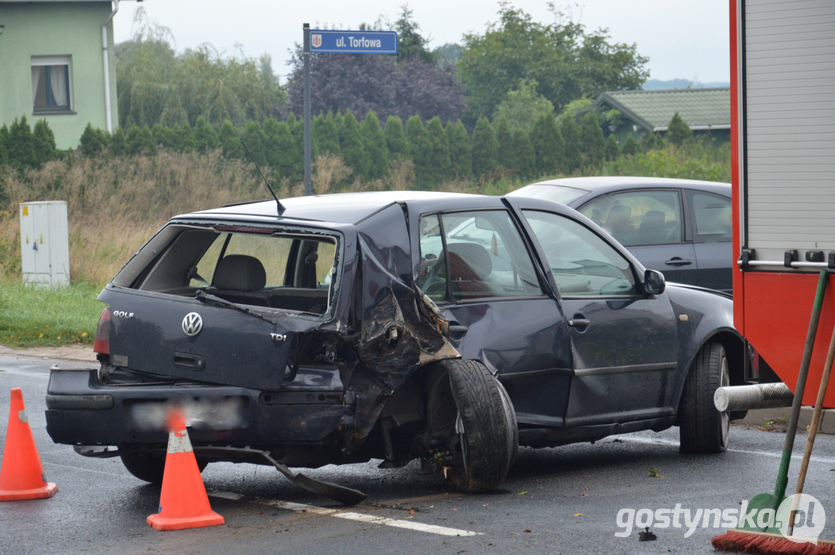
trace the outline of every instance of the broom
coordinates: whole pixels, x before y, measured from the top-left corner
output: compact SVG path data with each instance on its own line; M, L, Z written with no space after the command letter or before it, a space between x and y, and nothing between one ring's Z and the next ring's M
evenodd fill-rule
M716 550L767 555L795 554L808 555L835 555L835 542L793 536L789 540L784 533L771 533L767 531L743 530L734 529L712 539L712 544ZM783 503L788 476L788 469L795 436L802 398L814 344L828 273L824 270L820 274L815 301L800 369L780 468L774 495L761 494L753 498L749 506L753 505L757 511L768 508L776 511ZM835 328L833 332L819 389L809 434L804 452L799 476L789 515L787 534L792 535L798 503L805 481L806 472L822 414L822 407L835 355Z

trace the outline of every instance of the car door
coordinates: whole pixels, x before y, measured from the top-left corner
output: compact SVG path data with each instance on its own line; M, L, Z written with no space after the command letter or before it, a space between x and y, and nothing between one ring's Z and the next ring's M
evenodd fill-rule
M689 190L687 195L692 215L689 220L693 225L693 243L697 264L696 284L703 287L732 293L732 265L735 261L732 251L732 225L731 218L732 210L730 198L711 193Z
M673 391L678 355L678 333L671 304L666 295L645 296L634 265L626 256L590 227L565 215L543 210L523 209L522 213L552 274L569 327L569 337L573 353L573 374L566 417L566 427L652 419L673 414Z
M680 189L640 189L614 192L596 197L580 207L580 212L605 229L619 242L629 250L646 268L661 271L669 281L691 284L697 284L698 261L694 247L687 234Z
M510 395L520 424L541 427L562 427L564 423L572 371L571 351L567 323L555 298L543 288L542 275L536 271L530 249L508 209L452 211L419 215L420 258L415 282L420 289L435 302L449 323L450 341L464 359L479 360L499 377Z

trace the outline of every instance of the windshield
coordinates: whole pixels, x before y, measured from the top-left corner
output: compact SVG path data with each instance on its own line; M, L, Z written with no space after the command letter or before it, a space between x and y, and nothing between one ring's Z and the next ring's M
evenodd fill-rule
M589 191L575 188L556 185L533 184L521 188L509 194L510 195L541 199L567 205L573 201L589 193Z
M333 236L240 227L200 227L173 225L174 231L166 234L171 240L160 254L151 261L131 283L123 283L118 275L113 284L147 291L195 298L200 291L228 302L266 310L273 309L294 312L320 314L326 313L332 301L331 288L336 267L337 237ZM137 256L132 263L138 263L145 257ZM127 275L134 274L127 266Z

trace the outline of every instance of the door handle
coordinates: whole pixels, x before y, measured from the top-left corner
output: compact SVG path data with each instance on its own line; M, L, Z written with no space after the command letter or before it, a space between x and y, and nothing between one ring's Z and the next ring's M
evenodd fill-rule
M587 319L576 318L568 320L568 326L578 328L583 328L588 326L592 323Z
M666 265L673 266L683 266L692 264L692 261L690 260L681 259L680 257L675 257L665 262Z

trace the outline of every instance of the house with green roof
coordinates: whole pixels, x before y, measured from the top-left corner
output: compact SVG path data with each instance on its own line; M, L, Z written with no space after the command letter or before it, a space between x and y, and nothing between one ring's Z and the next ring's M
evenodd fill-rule
M697 89L612 91L602 93L593 105L602 111L617 110L620 114L619 118L614 118L608 129L603 130L608 134L614 134L622 146L631 133L636 139L649 132L665 133L672 117L677 112L697 136L706 134L715 140L729 140L730 132L730 88L704 88Z
M83 0L29 0L25 1L0 0L0 127L11 124L24 115L32 128L37 120L46 119L55 136L57 147L63 149L76 147L87 124L113 132L118 125L118 118L113 31L113 18L119 6L119 1Z

